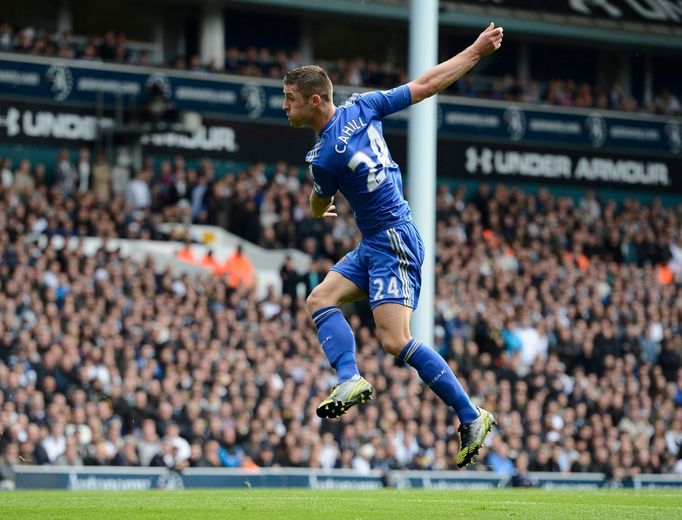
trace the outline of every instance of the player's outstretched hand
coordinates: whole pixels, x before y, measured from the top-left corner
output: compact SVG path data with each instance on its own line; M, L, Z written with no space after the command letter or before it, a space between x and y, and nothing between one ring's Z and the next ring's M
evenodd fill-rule
M502 27L495 28L494 22L491 22L489 26L480 34L472 46L481 58L487 56L499 49L502 43L503 35L504 31Z
M322 217L325 218L337 217L338 216L336 212L335 211L335 205L331 205L323 214Z

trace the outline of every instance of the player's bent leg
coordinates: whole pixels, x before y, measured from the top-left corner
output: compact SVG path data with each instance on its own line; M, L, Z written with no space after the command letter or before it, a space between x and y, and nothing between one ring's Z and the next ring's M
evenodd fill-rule
M473 462L495 422L492 415L485 410L475 407L445 360L436 352L410 336L409 323L412 312L411 308L395 303L383 303L373 309L379 339L387 353L394 355L417 370L421 378L446 404L454 409L460 420L460 448L457 459L458 468Z
M315 287L306 300L306 308L311 315L323 308L333 306L338 306L345 303L349 303L367 298L366 293L352 281L340 274L334 271L330 271L321 283Z
M409 328L409 323L412 312L412 308L396 303L384 303L375 307L373 311L376 327L376 333L381 344L385 352L399 358L401 352L407 343L411 340L411 336Z
M318 338L331 365L337 372L340 381L333 389L330 395L317 406L316 414L323 418L337 418L353 406L364 403L371 398L373 390L370 384L359 375L355 353L355 341L353 333L338 305L362 299L367 296L357 285L337 272L331 271L320 285L316 287L306 301L307 307L318 329Z

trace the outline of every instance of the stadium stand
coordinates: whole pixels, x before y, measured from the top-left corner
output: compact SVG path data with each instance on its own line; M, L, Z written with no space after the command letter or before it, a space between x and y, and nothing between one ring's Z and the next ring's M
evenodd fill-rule
M258 15L280 24L278 7L252 15L235 8L223 64L202 60L196 33L167 26L167 38L186 41L155 55L150 42L131 41L127 32L102 28L81 35L41 28L41 23L0 22L0 50L6 63L0 105L0 318L0 489L11 489L22 467L122 466L168 468L351 468L358 472L456 469L457 425L455 415L424 389L416 373L381 351L367 305L345 307L357 341L359 368L376 389L375 400L334 422L321 422L313 409L336 382L305 309L304 299L336 262L360 240L349 206L339 197L337 219L322 221L310 217L307 197L312 187L305 166L269 151L268 158L255 158L253 140L270 146L287 132L272 112L279 109L275 81L310 54L311 34L294 34L292 43L241 23ZM436 202L436 346L477 402L500 418L483 458L472 468L511 477L511 486L533 486L528 471L561 474L600 473L614 486L626 485L642 473L682 475L682 206L679 202L680 102L679 57L653 44L650 63L629 59L632 48L612 41L599 52L602 64L617 55L604 74L594 74L600 64L581 47L556 50L581 38L525 34L527 71L521 71L521 48L510 30L510 66L483 70L452 86L448 102L462 110L448 112L463 133L439 138L441 148L466 147L467 172L462 161L441 176ZM118 110L146 107L149 82L156 88L184 86L188 111L205 108L206 140L174 149L166 142L142 148L136 161L118 162L116 148L150 136L125 127ZM315 49L315 58L339 85L386 88L407 80L397 41L380 58ZM665 168L665 183L655 184L546 178L530 164L527 178L512 169L530 157L543 167L561 166L582 159L625 166L623 176ZM241 243L280 252L279 287L254 287L259 275L256 259L241 251L227 261L190 231L200 226L229 231ZM113 244L116 239L180 243L173 259L188 270L173 270L152 254L140 262ZM504 172L484 171L484 159L498 144ZM78 60L109 68L109 76L78 72ZM282 248L296 248L311 260L304 270ZM233 140L208 139L209 128L232 131ZM122 125L109 135L97 117ZM103 240L97 251L85 246L89 236ZM406 0L387 0L367 3L406 6ZM222 93L213 78L233 81ZM46 57L65 61L55 73ZM78 90L84 75L93 89ZM68 118L80 132L69 137ZM120 94L141 85L139 95ZM227 169L221 155L235 160ZM627 61L628 75L616 69Z
M638 111L666 115L680 115L682 108L679 97L682 93L675 84L663 88L647 103L625 92L620 82L593 84L568 78L553 78L548 81L515 77L511 75L479 77L472 75L450 87L449 92L462 96L519 102L634 112ZM0 51L34 55L145 66L164 66L164 63L152 63L148 50L131 47L124 32L107 31L103 36L74 37L67 32L60 34L28 27L15 31L9 21L0 22ZM176 69L200 72L223 72L246 76L279 79L289 70L301 63L301 52L263 47L240 48L232 45L225 50L225 62L221 68L214 63L202 63L199 55L173 57L166 65ZM319 59L315 61L327 69L334 84L373 88L389 88L408 81L404 69L389 62L377 63L377 61L357 58L335 60Z
M0 311L4 332L0 341L0 441L5 459L23 464L152 465L171 467L300 467L374 469L452 469L456 452L455 417L421 389L418 376L381 351L362 307L351 314L362 369L377 389L377 400L337 422L320 422L313 409L334 380L306 315L302 297L353 242L347 232L353 221L346 204L340 204L340 218L331 223L310 220L298 169L281 162L268 169L257 163L236 175L213 176L209 160L189 179L182 199L172 187L183 179L184 161L180 156L132 179L120 195L109 184L80 191L78 182L48 185L32 177L30 165L22 160L16 172L4 161L0 245L2 253ZM463 379L475 400L499 414L499 425L487 455L475 468L509 473L526 459L530 471L580 472L599 471L620 482L640 473L682 473L682 305L682 207L603 200L587 190L580 200L483 184L475 194L442 185L438 193L438 349ZM167 239L156 224L189 203L195 222L218 223L272 248L295 244L316 259L306 274L282 265L282 288L258 299L252 289L232 285L223 276L185 277L157 271L153 258L140 265L104 247L91 258L81 250L37 245L31 234ZM255 207L257 229L241 230L230 216L217 214L230 205L243 212L246 204ZM150 190L150 205L135 208L133 191ZM210 202L216 192L224 193L219 205Z

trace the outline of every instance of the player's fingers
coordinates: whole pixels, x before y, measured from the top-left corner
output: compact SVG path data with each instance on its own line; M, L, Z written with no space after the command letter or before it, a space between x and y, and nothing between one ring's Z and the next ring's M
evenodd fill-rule
M494 22L491 22L487 28L486 27L486 31L491 31L493 30L495 26Z

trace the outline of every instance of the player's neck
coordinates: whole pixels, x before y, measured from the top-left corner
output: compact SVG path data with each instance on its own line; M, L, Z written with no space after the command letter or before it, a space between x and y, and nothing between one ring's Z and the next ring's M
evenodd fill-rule
M322 130L329 122L333 117L335 113L336 109L335 104L330 104L328 108L325 112L321 113L319 118L316 119L311 126L315 131L318 135Z

